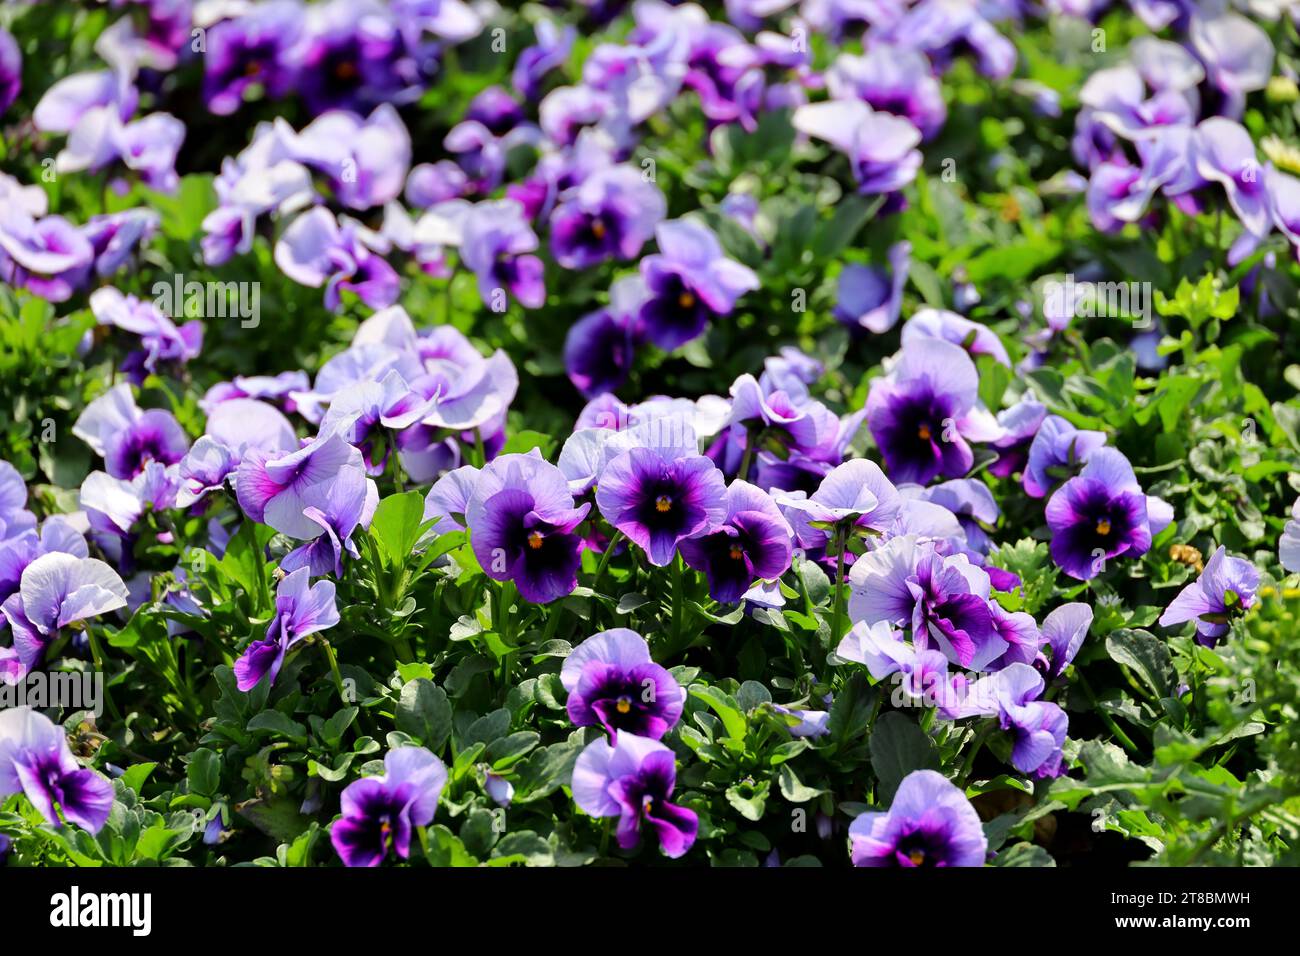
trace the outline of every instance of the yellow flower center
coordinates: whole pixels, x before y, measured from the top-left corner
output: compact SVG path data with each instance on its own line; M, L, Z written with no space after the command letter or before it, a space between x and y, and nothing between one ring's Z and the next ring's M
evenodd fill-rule
M541 549L544 540L544 536L539 530L533 530L527 537L527 542L532 549Z
M695 296L690 291L683 291L679 296L678 302L682 309L689 309L693 308L696 302Z
M603 239L607 231L604 223L600 220L594 220L591 225L591 233L598 239Z
M335 69L335 74L338 79L347 80L354 78L357 73L356 67L352 62L345 61L339 63Z
M738 544L732 544L730 548L730 557L734 560L741 560L743 557L743 552L741 548Z
M621 714L628 714L631 709L631 702L629 698L625 696L618 698L616 705L616 709Z
M925 862L925 854L923 850L918 849L912 851L909 855L910 862L915 866L919 867Z
M655 501L655 506L657 512L666 513L672 508L672 500L670 496L666 495L659 495Z
M932 432L928 424L923 423L918 428L918 437L924 440L930 440L932 436Z
M1098 535L1105 536L1109 534L1111 530L1111 522L1107 519L1103 518L1096 523L1096 532Z

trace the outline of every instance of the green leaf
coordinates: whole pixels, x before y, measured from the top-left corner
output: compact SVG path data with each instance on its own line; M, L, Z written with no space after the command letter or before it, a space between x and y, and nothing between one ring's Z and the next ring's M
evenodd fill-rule
M1130 668L1153 693L1157 699L1173 696L1177 678L1168 646L1149 632L1131 629L1118 629L1106 637L1106 648L1111 659Z
M301 744L307 741L307 727L295 721L280 711L274 709L262 711L247 722L246 729L250 731L264 731L287 738L293 742Z
M397 729L420 741L427 748L436 753L441 750L451 732L452 720L452 710L445 691L433 682L419 677L403 686L395 716L395 722Z
M890 711L880 716L874 726L869 743L872 766L878 781L876 799L879 804L886 805L892 802L895 793L904 778L913 771L924 769L939 770L940 760L932 741L918 725L901 712Z
M417 490L387 497L379 502L369 532L379 547L381 557L386 567L392 569L403 567L426 525L423 519L424 498Z
M220 785L221 771L221 758L216 752L203 746L192 753L186 767L186 774L191 792L209 797L216 794Z
M157 766L157 762L147 762L133 765L125 770L120 778L124 785L139 794L142 787Z
M535 448L539 450L543 458L549 458L557 443L555 438L542 432L527 430L523 430L515 433L507 440L500 454L526 454Z
M992 861L994 866L1001 867L1056 867L1056 862L1043 847L1025 842L1020 842L998 853Z
M779 789L785 799L792 803L802 803L816 798L827 792L825 789L810 787L803 784L788 763L782 763L778 772Z
M702 684L695 684L690 687L690 694L708 705L720 718L730 739L738 743L745 738L747 727L747 721L736 700L717 688Z

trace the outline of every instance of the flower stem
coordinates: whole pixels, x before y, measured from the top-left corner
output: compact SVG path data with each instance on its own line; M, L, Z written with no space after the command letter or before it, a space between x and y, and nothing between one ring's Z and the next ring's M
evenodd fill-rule
M103 652L94 628L87 626L85 630L91 652L94 665L96 669L103 677L105 704L115 720L121 721L122 717L113 700L109 687L109 681L105 666Z
M340 697L340 702L346 702L347 695L335 653L329 640L321 638L319 642L327 659L335 685Z
M996 720L988 720L975 736L968 752L956 784L960 788L964 789L973 768L975 760L991 732L996 725Z
M683 577L681 556L678 552L674 557L672 563L672 644L673 648L678 648L680 641L683 595Z
M1101 708L1097 699L1088 681L1081 671L1076 668L1075 672L1081 688L1084 692L1092 708L1098 715L1116 738L1131 754L1140 755L1140 751L1136 744L1128 737L1105 710Z
M836 647L841 636L840 630L843 611L843 591L845 560L846 540L847 536L844 528L836 528L835 537L838 547L837 566L831 625L831 648Z

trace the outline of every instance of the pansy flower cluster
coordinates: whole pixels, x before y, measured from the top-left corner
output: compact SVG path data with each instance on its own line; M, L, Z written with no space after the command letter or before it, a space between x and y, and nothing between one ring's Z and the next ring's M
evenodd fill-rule
M464 0L114 0L89 12L72 3L12 4L0 16L0 394L15 422L0 421L0 862L419 865L654 863L935 867L1072 863L1084 851L1177 863L1294 860L1300 778L1288 727L1300 702L1300 660L1286 634L1300 613L1300 379L1295 358L1300 222L1300 5L1284 3L753 0L502 5ZM52 700L85 677L92 699Z

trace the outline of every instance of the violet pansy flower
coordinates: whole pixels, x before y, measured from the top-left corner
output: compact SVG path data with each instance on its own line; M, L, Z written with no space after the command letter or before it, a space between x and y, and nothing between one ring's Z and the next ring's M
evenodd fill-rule
M777 501L802 547L812 549L826 546L837 529L844 528L855 534L883 532L890 527L898 516L902 501L897 490L876 464L866 459L853 459L837 466L826 475L812 495L806 498L795 496L778 496Z
M236 493L240 506L251 519L269 525L282 533L301 540L311 539L322 533L321 525L304 515L304 509L314 505L320 507L323 500L336 484L361 498L366 492L366 476L361 453L338 435L330 433L293 452L270 452L249 448L241 462L236 477Z
M514 581L523 599L535 603L547 603L570 594L577 585L577 573L580 565L581 539L574 530L586 517L591 506L588 502L576 507L561 470L538 457L511 454L497 458L480 472L465 512L472 548L486 575L497 581Z
M595 500L604 518L646 552L651 563L657 566L669 565L681 541L715 530L726 517L725 484L722 474L707 457L695 455L671 460L651 448L633 448L610 461L601 475Z
M887 812L865 812L854 820L849 831L853 864L862 867L971 867L984 865L988 842L978 815L962 791L934 770L917 770L908 774L900 785Z
M600 170L588 177L563 198L551 215L551 247L557 262L568 269L585 269L609 259L629 260L636 257L666 213L666 202L656 183L643 178L642 173L630 166L620 165Z
M658 843L665 856L675 859L684 855L694 843L698 830L698 818L694 811L669 802L676 783L675 759L672 751L660 742L625 732L612 744L602 739L589 744L579 756L574 768L571 786L575 803L592 817L618 817L616 834L619 846L626 850L633 849L643 838Z
M54 642L61 629L126 606L128 593L126 586L116 571L102 561L60 551L52 551L41 555L27 565L22 572L18 591L8 597L0 609L8 623L13 637L13 647L26 670L30 670L41 662L47 647Z
M942 339L922 337L906 345L890 376L873 381L866 406L868 425L883 454L889 475L894 481L927 484L935 477L964 478L975 458L966 437L985 437L977 412L979 377L973 362L962 348ZM998 436L995 431L987 434L989 441Z
M525 218L522 204L512 198L478 203L463 217L460 253L465 265L476 274L482 302L493 308L504 307L505 301L500 297L508 293L527 308L540 308L545 302L544 266L535 253L539 245L537 237Z
M793 531L770 495L747 482L737 479L726 489L726 516L717 530L680 542L680 549L687 565L704 572L709 583L709 595L721 603L735 603L759 580L771 580L779 577L790 567Z
M1063 481L1077 473L1095 450L1104 447L1107 439L1103 432L1077 429L1066 420L1058 416L1050 415L1043 419L1030 444L1023 474L1023 484L1027 494L1035 498L1045 497Z
M650 341L666 350L672 350L702 335L711 319L731 313L742 294L759 288L758 278L752 270L725 255L716 236L708 227L694 221L678 219L659 224L655 231L659 252L641 259L640 270L648 290L648 298L641 308L640 317Z
M324 580L309 585L310 569L301 567L283 578L277 587L275 612L264 638L253 641L235 663L234 670L238 689L247 692L253 688L265 677L269 677L268 683L273 684L282 666L288 651L309 635L335 626L340 621L335 599L335 584Z
M680 720L686 696L685 692L667 670L652 661L648 644L638 633L625 628L615 628L595 634L578 645L566 659L559 677L568 694L567 711L576 726L602 726L615 740L621 732L658 740Z
M1260 577L1258 569L1246 559L1227 556L1225 546L1217 548L1196 581L1184 587L1160 617L1159 622L1165 628L1191 621L1195 622L1198 643L1211 647L1228 633L1230 619L1253 606Z
M1051 650L1050 663L1044 657L1037 662L1045 671L1049 680L1058 677L1073 660L1081 648L1092 624L1094 613L1091 607L1081 602L1071 602L1058 607L1048 614L1042 624L1041 632L1044 648Z
M922 160L920 151L915 148L921 141L921 132L906 118L875 110L862 100L834 100L800 106L795 112L793 121L796 130L828 142L848 157L860 193L888 195L896 193L914 180Z
M113 801L114 788L111 782L95 771L81 767L71 752L63 729L29 706L0 711L0 800L22 792L51 826L60 827L65 820L96 834L107 821Z
M1093 452L1079 475L1070 479L1051 496L1045 510L1046 521L1052 532L1051 553L1054 560L1067 574L1081 580L1089 580L1102 572L1107 561L1125 555L1138 557L1150 549L1153 533L1148 513L1148 498L1142 491L1127 459L1115 449L1104 447Z
M1006 651L1008 645L995 628L988 605L991 588L988 573L961 555L944 556L933 545L920 543L914 535L900 535L855 561L850 572L849 614L855 620L911 625L913 641L918 648L936 647L954 663L973 670L982 670Z
M878 334L886 332L896 324L900 315L903 291L909 274L911 246L906 240L893 244L887 252L888 270L852 263L845 265L838 278L837 301L834 311L835 317L842 323Z
M341 816L330 828L331 843L347 867L377 867L392 852L402 859L408 858L413 831L429 824L434 818L441 793L448 779L448 770L439 758L422 747L404 746L389 750L384 759L385 772L382 776L362 778L348 785L340 796Z

